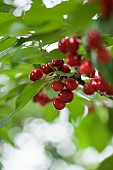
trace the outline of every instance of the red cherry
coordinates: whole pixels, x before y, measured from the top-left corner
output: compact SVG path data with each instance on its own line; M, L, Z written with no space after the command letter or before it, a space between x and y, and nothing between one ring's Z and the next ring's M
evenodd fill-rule
M99 32L95 30L93 30L89 32L88 35L88 40L87 40L89 45L93 48L95 49L96 48L100 48L102 45L102 41L101 36Z
M52 83L52 88L55 92L59 92L63 90L64 86L64 85L61 80L57 80Z
M39 102L40 98L39 93L37 93L33 98L34 103L35 102Z
M73 100L74 96L73 92L70 90L65 89L61 91L59 95L59 98L65 103L69 103Z
M64 64L64 60L62 59L60 60L53 60L51 61L51 65L54 67L62 66Z
M57 97L53 99L53 106L56 108L54 109L60 110L64 109L65 105L65 103L58 97Z
M35 69L31 71L30 76L30 80L35 82L36 81L41 79L43 75L42 70L38 68L35 68Z
M81 73L86 75L89 76L91 75L92 77L95 73L95 70L92 65L90 61L85 60L81 63L80 67L80 71Z
M90 95L94 94L95 90L93 87L94 86L91 86L90 82L86 82L84 85L83 90L85 94Z
M103 16L106 17L110 17L111 13L112 15L113 7L113 0L100 0L101 6L101 11Z
M103 78L99 76L96 77L97 85L97 90L101 92L105 92L106 90L106 85L107 85Z
M69 37L67 41L68 41L67 45L68 43L68 47L67 48L69 53L74 53L75 54L78 49L80 42L80 38L75 36L71 37Z
M67 89L70 90L75 90L78 86L78 81L74 80L76 79L70 78L68 79L66 79L64 83Z
M97 83L98 79L97 81L98 78L95 77L91 79L90 83L91 85L95 90L96 91L98 87L98 81Z
M52 67L51 68L50 64L43 64L42 67L42 72L45 74L47 74L54 71Z
M44 93L38 93L34 96L33 100L34 102L39 103L40 103L41 106L43 106L50 102L52 100L50 99L49 99L48 95Z
M106 94L110 96L113 96L113 86L108 84L106 91Z
M77 55L71 54L69 54L66 59L67 64L69 64L71 66L79 66L81 62L81 58L80 55L75 54Z
M69 39L63 39L59 41L58 46L59 50L64 53L69 53L67 52L72 53L76 53L77 50L79 46L80 42L80 38L75 36L71 37L67 38Z
M106 49L108 48L103 47L97 50L97 59L100 63L104 64L110 62L112 58L108 50Z
M62 67L58 67L58 71L59 70L65 73L69 73L71 70L69 66L65 64L64 63Z
M65 39L61 39L58 43L58 46L59 50L63 53L67 53L68 52L67 49L67 43L68 43L67 39L63 38Z

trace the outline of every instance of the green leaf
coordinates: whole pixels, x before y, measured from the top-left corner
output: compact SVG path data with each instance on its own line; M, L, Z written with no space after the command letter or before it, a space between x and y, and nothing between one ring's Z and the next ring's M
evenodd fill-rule
M0 26L4 24L5 23L12 21L15 21L16 19L16 18L13 14L9 13L6 13L0 12Z
M54 108L52 104L50 104L52 103L48 104L43 108L39 109L43 111L41 112L42 114L42 118L49 122L54 121L55 118L58 117L59 112L55 109Z
M0 40L0 52L1 52L7 49L12 46L17 42L17 38L6 37L1 39Z
M0 138L5 140L7 142L14 146L14 143L11 139L8 134L8 128L7 130L4 126L4 128L1 128L0 131Z
M0 12L5 12L5 13L10 11L12 8L12 6L10 5L5 4L2 0L0 0Z
M61 59L65 57L65 55L61 53L60 53L58 49L56 50L51 51L53 52L47 53L43 51L38 50L37 47L28 47L26 48L20 49L11 54L10 55L10 56L12 63L20 63L18 62L23 63L37 64L41 64L49 62L52 59Z
M113 108L110 108L108 109L109 113L109 118L108 123L108 127L111 133L113 133Z
M113 30L112 32L113 28L113 16L107 18L105 17L100 17L99 20L99 24L100 30L104 32L112 35L113 37Z
M10 118L16 113L24 107L32 98L37 92L39 92L44 85L44 80L40 80L35 83L33 83L27 86L20 94L16 101L16 106L15 111L11 113L6 117L2 119L0 119L0 128L4 126L5 126L5 125Z
M97 169L98 170L113 170L113 155L110 155L110 156L106 158L106 159L102 161L100 165Z
M111 137L111 134L110 134L108 129L105 123L103 123L97 115L96 112L91 113L93 114L89 114L84 118L82 119L80 125L75 129L77 137L80 143L80 146L83 147L93 146L94 147L99 151L101 151L105 148L109 141Z
M33 25L34 26L38 25L42 23L42 27L44 25L45 27L45 25L48 21L51 22L51 21L55 23L56 22L62 22L63 20L63 15L70 13L70 12L75 10L79 3L81 3L81 1L77 2L79 1L70 0L70 1L63 2L52 8L46 8L43 4L42 6L42 1L40 0L34 0L31 10L28 11L24 17L24 18L23 22L27 24ZM37 15L38 17L38 18L36 17Z
M9 100L14 97L18 95L20 93L22 93L20 92L24 89L22 88L25 88L26 84L21 84L23 85L19 85L11 90L6 94L0 98L0 102L3 101Z
M89 4L90 3L86 3L83 5L79 6L78 10L75 11L73 15L70 15L68 19L70 24L74 26L76 31L79 30L77 31L81 31L83 30L92 22L92 18L98 13L99 9L99 5L95 3Z
M70 119L75 122L76 122L77 118L80 117L78 118L82 117L84 110L84 105L86 101L87 103L87 100L78 96L75 94L74 97L73 101L65 106L69 109L70 113Z
M39 92L44 85L44 83L45 85L44 80L40 80L35 83L33 83L29 85L25 88L17 99L16 102L16 109L20 109L20 108L24 107L24 105L28 103L37 92Z

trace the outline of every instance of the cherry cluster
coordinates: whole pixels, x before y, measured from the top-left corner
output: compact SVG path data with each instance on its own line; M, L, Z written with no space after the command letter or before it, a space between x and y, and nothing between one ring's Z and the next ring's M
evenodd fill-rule
M97 75L99 76L94 76L90 81L85 83L84 86L83 90L85 94L90 95L94 94L95 91L96 93L96 91L100 93L101 94L105 95L106 96L113 96L113 85L110 84L103 79L101 75Z
M65 64L63 59L59 60L52 60L48 63L44 64L43 63L41 68L36 68L30 72L30 80L35 82L35 81L39 80L44 76L42 75L47 75L51 73L51 76L54 76L54 72L57 70L61 71L64 73L70 73L71 71L70 65L71 66L77 67L80 65L81 61L81 56L78 55L77 52L80 42L80 38L78 37L69 37L71 38L63 39L58 43L58 47L61 52L66 53L68 54L66 59L66 63ZM42 92L37 93L33 98L34 102L37 102L41 104L42 106L46 104L51 101L53 102L53 106L58 110L60 110L64 108L66 103L70 103L73 99L74 95L73 90L75 90L78 86L78 81L75 79L71 77L63 76L60 77L58 76L55 81L52 82L51 86L54 91L59 93L58 96L52 99L50 99L47 95Z
M91 2L96 2L100 4L101 8L101 12L103 16L108 18L109 17L113 14L113 0L88 0L88 2L93 3Z
M98 61L103 64L110 62L112 58L108 50L102 40L101 34L96 30L93 30L88 33L87 43L88 41L88 46L94 50L95 50L97 58Z
M81 43L81 38L75 36L71 37L62 39L58 42L58 48L61 52L66 54L66 59L55 60L55 59L51 60L49 63L43 64L42 64L41 68L36 68L30 72L30 80L35 82L35 81L39 80L44 76L42 75L46 75L49 77L53 77L52 82L49 82L51 85L52 90L58 94L57 96L52 99L49 98L47 94L45 94L42 90L34 96L33 100L43 106L49 102L52 102L54 107L58 110L62 110L65 107L66 103L70 103L73 99L74 97L74 93L73 91L77 89L78 85L82 85L83 86L83 92L87 95L91 95L95 93L96 91L104 95L113 96L113 86L105 81L99 72L98 76L95 75L95 69L92 64L91 61L86 60L82 56L78 54L78 50ZM109 52L105 46L102 40L100 33L95 30L89 32L87 38L87 44L89 48L95 50L97 54L97 60L103 64L111 61L111 56ZM82 74L90 78L90 82L84 82L81 80L81 76ZM58 70L64 73L66 73L61 76L56 74ZM75 76L78 72L80 75L79 79ZM71 70L75 70L72 73Z

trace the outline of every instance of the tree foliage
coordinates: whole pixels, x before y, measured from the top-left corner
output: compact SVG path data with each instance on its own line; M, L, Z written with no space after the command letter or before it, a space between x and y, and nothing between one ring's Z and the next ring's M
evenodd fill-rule
M51 8L47 8L42 2L42 0L33 0L31 8L20 16L14 16L13 11L15 7L11 5L7 5L2 1L0 1L0 78L0 138L5 140L12 144L14 144L8 135L8 131L11 127L20 126L22 121L29 116L40 117L51 122L58 116L59 112L53 108L52 104L50 103L43 107L33 102L32 97L44 87L50 97L54 97L55 93L51 90L51 86L46 87L46 78L33 83L29 79L29 74L33 68L40 68L42 63L47 63L53 59L61 59L66 58L66 55L59 52L58 47L56 49L52 49L51 44L58 42L62 38L73 36L78 36L82 37L82 43L78 50L81 55L92 62L95 68L101 71L102 75L107 82L113 84L113 63L111 62L104 65L98 62L99 61L95 59L93 51L91 54L86 53L85 46L87 42L86 37L87 33L92 29L96 29L100 31L104 42L113 57L113 18L112 16L108 18L102 16L100 12L100 6L97 2L91 3L85 3L81 0L71 0L63 2ZM100 152L111 142L113 130L113 105L112 96L100 95L97 91L93 96L88 96L83 93L82 86L80 86L74 93L74 99L71 103L66 105L69 112L70 121L73 125L75 129L75 137L79 140L78 148L84 148L91 146L98 150ZM113 165L112 156L104 160L97 170L112 169ZM50 52L44 52L49 47L51 47ZM85 82L89 81L89 77L85 77ZM61 76L65 73L57 72Z

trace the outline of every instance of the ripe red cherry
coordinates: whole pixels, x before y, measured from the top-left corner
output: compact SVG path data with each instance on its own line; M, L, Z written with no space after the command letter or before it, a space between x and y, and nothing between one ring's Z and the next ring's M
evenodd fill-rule
M110 17L111 13L112 15L113 7L113 0L100 0L101 6L101 11L103 16L106 17Z
M42 67L42 72L45 74L47 74L54 71L52 67L48 64L43 64Z
M62 66L64 64L64 60L62 59L60 60L53 60L51 61L51 65L54 67Z
M78 81L74 80L76 79L70 78L68 79L66 79L64 83L66 88L69 90L75 90L78 86Z
M58 43L58 46L59 50L63 53L67 53L68 52L67 49L67 44L68 46L67 42L68 43L67 39L63 38L65 39L61 39Z
M102 45L102 41L101 36L99 32L95 30L93 30L89 32L88 35L88 40L87 40L89 45L93 48L95 49L96 48L100 48Z
M90 83L91 85L95 90L96 91L98 87L98 81L97 83L98 80L97 79L99 78L95 77L91 79Z
M71 70L69 66L65 64L62 65L64 66L58 67L58 71L59 70L65 73L69 73Z
M103 47L97 50L97 59L100 63L104 64L110 62L112 58L108 50L106 49L108 48Z
M78 49L80 42L80 38L79 38L75 36L71 37L69 37L68 40L68 44L67 42L68 46L67 49L69 53L74 53L75 54Z
M90 95L94 94L95 90L93 87L94 86L91 86L90 82L86 82L84 85L83 90L85 94Z
M86 75L89 76L91 75L92 77L95 73L95 70L92 65L90 61L85 60L81 63L80 67L80 71L81 73Z
M79 66L81 62L81 58L80 55L74 54L76 55L72 54L69 54L66 59L67 64L69 64L71 66Z
M33 70L32 71L30 74L30 80L35 82L36 81L41 79L43 75L42 70L38 68L36 68Z
M107 87L107 82L105 82L103 78L101 76L97 76L96 78L97 86L97 90L99 90L101 92L105 92Z
M38 93L33 97L33 101L40 104L42 106L43 106L50 102L52 100L50 99L49 99L48 95L44 93Z
M113 86L108 84L107 86L106 93L107 95L112 96L113 96Z
M54 109L60 110L64 109L65 105L65 103L58 97L57 97L53 99L53 106L56 108Z
M64 86L64 82L63 84L61 80L57 80L52 83L52 88L55 92L59 92L63 90Z
M69 103L73 100L74 96L73 92L71 90L65 89L61 91L59 95L59 98L65 103Z

